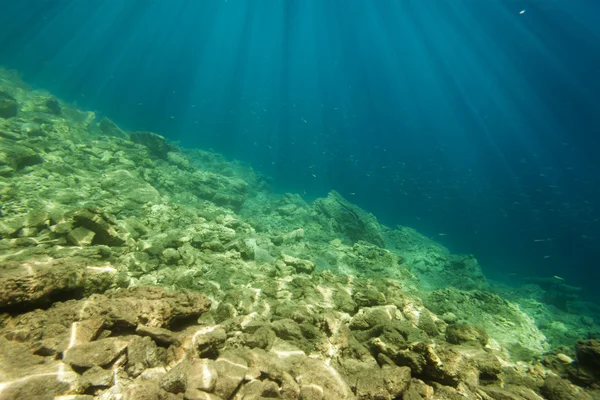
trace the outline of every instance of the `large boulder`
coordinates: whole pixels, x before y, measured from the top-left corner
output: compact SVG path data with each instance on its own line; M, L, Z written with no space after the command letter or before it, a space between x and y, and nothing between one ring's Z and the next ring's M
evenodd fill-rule
M324 224L329 224L337 232L341 234L351 242L355 243L362 240L383 248L385 247L385 243L380 226L375 216L350 203L335 191L331 191L326 198L320 198L314 201L312 206Z
M130 137L131 141L146 146L149 152L152 156L166 160L169 152L178 150L175 146L171 144L162 136L152 132L141 132L131 132Z

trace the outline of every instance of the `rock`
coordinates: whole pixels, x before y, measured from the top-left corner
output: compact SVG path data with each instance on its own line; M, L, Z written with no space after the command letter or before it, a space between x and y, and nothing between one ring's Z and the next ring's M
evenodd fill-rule
M187 389L190 389L207 392L212 392L215 388L218 376L215 361L208 359L192 360L189 370L187 380Z
M199 198L210 201L220 206L229 207L236 211L239 210L246 200L248 192L248 184L244 181L238 178L232 178L205 171L195 171L194 173L188 174L186 182L182 182L190 192Z
M44 210L32 210L28 212L27 217L25 223L26 226L30 227L44 229L42 228L47 228L50 222L48 213Z
M402 394L406 389L411 379L411 371L409 367L386 366L382 368L376 367L362 370L356 379L355 388L358 398L365 399L391 400L401 398Z
M281 320L274 321L271 326L276 335L284 340L297 341L304 339L302 332L298 323L291 319L279 319Z
M62 108L60 104L56 98L52 97L50 97L45 101L45 105L49 112L56 115L60 115L62 111Z
M95 233L93 240L93 244L101 244L109 246L121 246L126 242L118 233L112 225L110 220L99 210L90 208L88 209L82 209L75 211L72 215L75 227L83 227Z
M152 381L136 381L136 382L124 388L122 395L122 400L171 400L180 399L180 397L176 397L162 390L156 382ZM118 399L119 397L115 395L114 399Z
M195 389L189 389L185 391L184 399L189 400L223 400L221 397L202 391Z
M595 373L600 378L600 341L592 339L590 340L581 340L577 342L576 347L577 363L583 368Z
M298 273L305 273L309 274L315 271L315 265L312 261L299 259L288 255L282 254L281 260L288 266L292 267Z
M327 221L323 223L329 223L333 225L334 230L344 235L353 243L363 240L382 248L385 248L385 242L379 225L376 218L371 214L350 203L335 191L331 191L326 199L321 198L314 201L313 206L316 212L324 216Z
M162 365L166 364L166 350L162 348L158 348L155 342L149 337L142 337L136 336L128 343L127 352L127 362L125 366L125 370L130 376L137 377L151 369L155 369Z
M544 381L544 383L540 390L541 394L549 400L591 400L591 398L584 393L574 387L566 380L554 375L549 375Z
M0 309L10 307L22 306L31 307L46 305L52 302L54 297L60 295L66 297L79 297L86 281L86 268L82 261L65 258L46 262L27 263L9 262L0 262Z
M24 341L35 341L43 338L51 338L55 336L46 330L49 321L59 321L65 326L70 326L74 322L95 319L103 320L103 328L108 329L115 327L122 329L134 329L140 324L153 327L168 327L171 323L182 319L187 320L198 317L210 309L210 301L203 295L196 292L182 291L174 292L155 287L131 287L133 288L116 290L106 295L94 294L84 300L54 303L48 310L38 310L15 318L13 327L5 330L5 335ZM70 340L70 332L61 332L59 337Z
M79 387L85 391L91 388L104 388L112 386L114 379L114 372L111 370L104 369L98 366L94 366L84 372L80 378Z
M117 338L100 339L96 341L75 346L68 349L64 352L63 359L65 362L76 367L87 368L95 366L107 366L126 350L127 346L127 342Z
M8 94L4 92L0 91L0 118L10 118L16 116L18 112L18 104L14 98Z
M254 399L277 398L281 398L279 391L279 387L276 382L266 379L264 380L253 380L243 386L236 394L239 398L246 399Z
M496 400L540 400L540 396L535 392L532 389L513 385L503 385L503 387L499 387L490 385L488 386L479 386L477 392L482 395L485 394L491 399Z
M19 171L26 167L37 165L43 162L43 158L39 155L37 150L8 140L0 137L0 166L4 166L14 171Z
M1 396L2 400L18 400L25 399L48 400L53 400L59 396L67 393L71 390L69 383L58 379L58 374L50 374L46 375L30 376L8 384L2 388Z
M410 383L402 398L404 400L418 400L429 399L433 398L434 393L434 389L420 380L413 378Z
M253 348L270 349L273 344L275 340L276 336L275 332L267 326L262 326L254 332L250 334L244 334L243 339L243 343L248 347Z
M167 265L176 265L179 260L181 259L181 256L177 249L169 248L167 248L162 251L161 256L161 260Z
M146 146L149 152L152 156L166 160L168 157L168 152L177 151L177 148L169 143L164 137L155 133L149 132L132 132L130 135L130 140L136 143Z
M464 323L456 323L448 326L446 330L446 340L450 343L455 344L459 344L468 342L472 341L477 342L484 346L488 343L488 336L486 332L482 328L474 326Z
M111 120L104 116L98 123L98 127L101 133L105 135L110 136L121 138L128 138L127 134L123 131Z
M72 323L71 328L70 338L70 343L74 346L91 342L92 341L97 338L104 324L104 319L100 318L94 318Z
M174 344L180 342L176 334L166 329L157 327L151 327L139 324L136 329L136 334L143 336L148 336L156 342L161 345L169 345Z
M322 393L323 399L343 399L352 398L352 392L349 386L334 368L327 366L321 361L304 357L304 358L293 366L293 376L295 376L297 382L300 387L307 386L312 386ZM315 393L311 391L310 393Z
M100 186L105 190L137 206L147 203L161 203L161 197L159 193L154 187L132 172L121 169L117 170L104 173L100 182Z
M26 123L22 125L20 131L22 131L20 132L30 138L42 137L47 136L47 132L45 131L43 127L38 124L32 123Z
M160 387L165 390L174 394L181 393L185 392L188 380L188 376L190 369L192 365L190 361L186 359L184 359L168 371L166 375L161 379L160 383Z
M248 365L245 360L231 353L225 353L216 359L215 366L218 376L215 388L214 393L224 399L229 399L233 393L235 393L242 381L243 381L248 370Z
M0 237L5 238L12 238L17 236L20 231L25 225L25 219L17 217L11 218L5 218L0 221Z
M178 319L197 317L210 309L210 302L203 294L188 291L168 292L163 289L155 287L133 287L128 289L122 290L106 295L92 295L88 300L83 315L88 318L94 316L107 314L106 318L107 324L115 324L135 327L142 322L145 326L157 327L168 327L170 323Z
M445 385L456 387L460 382L475 387L479 382L479 371L472 360L465 356L457 349L441 346L434 346L430 344L422 343L415 343L410 345L410 350L419 355L424 363L415 368L411 365L408 365L415 373L420 375L428 381L433 381Z
M219 327L215 328L212 327L208 328L202 328L195 333L193 337L194 344L198 352L201 356L216 353L217 349L221 347L224 343L227 338L227 333L223 328Z
M67 234L67 239L72 245L77 246L89 246L92 244L95 234L94 232L86 228L82 227L78 227L73 230Z

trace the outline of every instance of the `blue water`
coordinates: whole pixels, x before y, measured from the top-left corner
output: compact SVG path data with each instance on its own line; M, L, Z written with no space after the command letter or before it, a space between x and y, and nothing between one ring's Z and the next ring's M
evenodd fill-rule
M586 288L588 295L598 295L595 286L600 278L600 185L600 100L600 3L594 1L356 0L172 0L23 0L3 4L0 16L0 64L19 70L27 81L81 107L109 117L127 130L152 130L186 146L209 147L231 158L244 160L271 179L275 191L299 192L311 199L335 189L351 201L374 213L383 224L412 226L456 251L475 254L489 277L502 280L514 272L518 277L559 275L570 284Z

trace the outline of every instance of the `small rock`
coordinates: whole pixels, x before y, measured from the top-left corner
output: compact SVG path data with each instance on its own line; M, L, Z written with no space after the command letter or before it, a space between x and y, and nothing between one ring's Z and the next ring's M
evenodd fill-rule
M77 246L89 246L92 244L95 234L94 232L86 228L82 227L77 227L67 234L67 239L72 245Z
M194 335L194 342L199 354L202 355L207 353L214 352L224 343L227 338L227 332L222 328L218 327L213 329L209 329L203 328Z
M103 326L104 322L103 318L94 318L73 323L71 334L72 345L78 345L91 342L98 336Z
M142 336L148 336L159 344L164 345L170 345L178 342L179 341L176 334L166 329L157 327L151 327L139 324L136 329L136 333Z
M80 386L86 390L91 387L96 388L105 388L110 386L113 384L114 374L112 370L106 370L98 366L94 366L83 373L80 379Z
M144 337L136 336L128 343L127 356L127 362L125 366L125 370L130 376L137 377L146 374L154 374L162 378L166 371L162 365L166 363L166 349L157 347L156 343L149 337Z
M191 366L190 360L184 359L168 371L166 375L160 380L160 387L167 391L175 394L185 392L187 384L188 376Z
M557 359L563 363L568 364L570 364L574 362L574 360L570 357L562 353L558 353L556 356Z

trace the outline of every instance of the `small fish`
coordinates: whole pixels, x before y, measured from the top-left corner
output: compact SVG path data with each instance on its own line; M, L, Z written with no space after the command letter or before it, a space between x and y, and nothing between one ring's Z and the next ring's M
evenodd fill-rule
M517 276L517 273L509 273L508 276Z
M312 174L312 177L314 178L318 177L314 174Z
M548 259L552 257L549 255L547 255L542 258L547 259Z
M447 234L445 233L438 233L438 236L447 236Z
M353 196L357 194L354 192L351 192L348 194Z
M555 275L554 277L553 275L553 278L561 281L564 281L564 278Z
M308 121L306 119L302 118L301 119L304 123L308 123Z
M521 15L525 14L527 10L526 9L522 9L519 13Z

